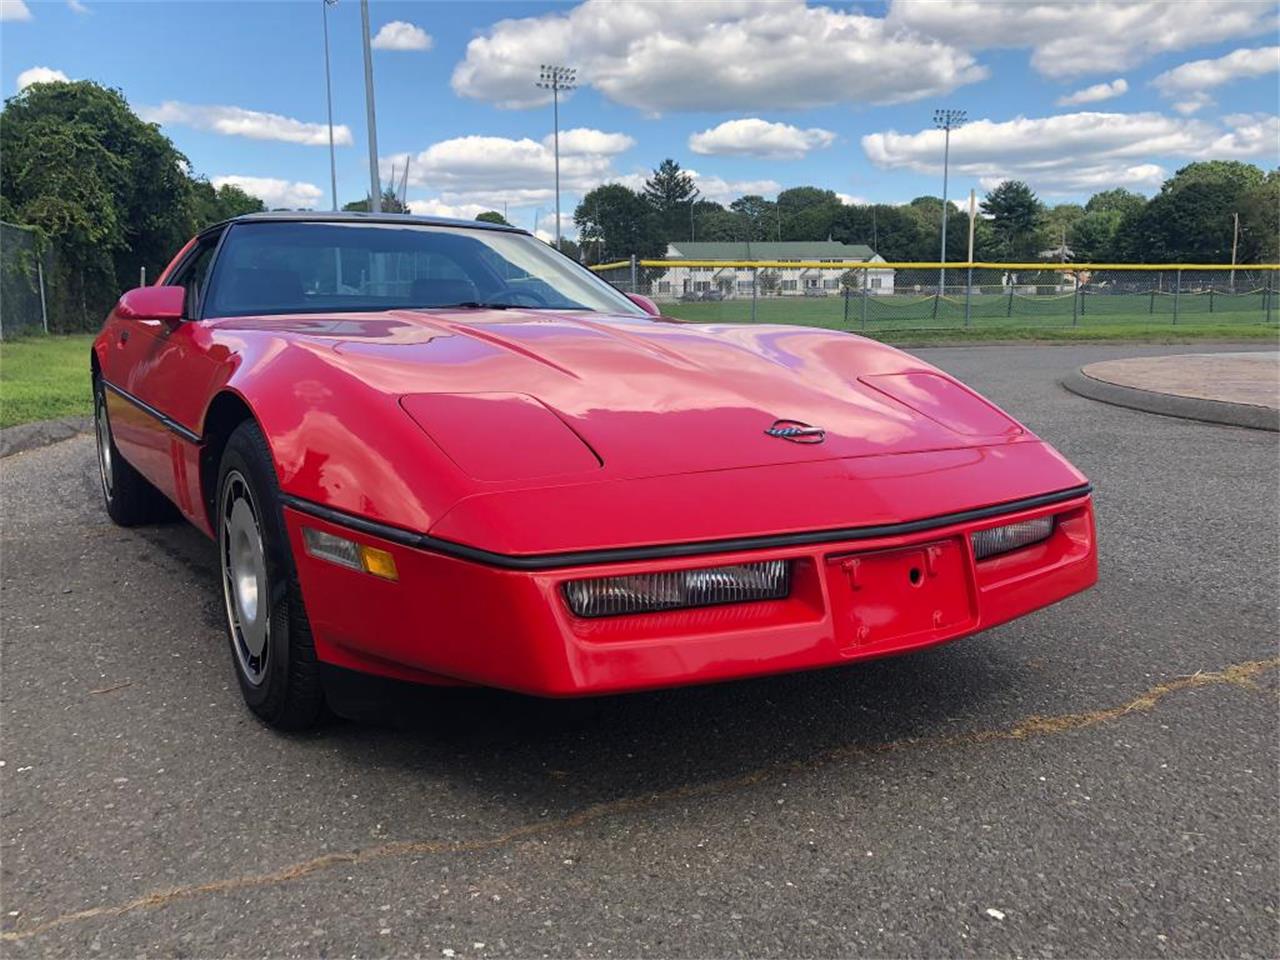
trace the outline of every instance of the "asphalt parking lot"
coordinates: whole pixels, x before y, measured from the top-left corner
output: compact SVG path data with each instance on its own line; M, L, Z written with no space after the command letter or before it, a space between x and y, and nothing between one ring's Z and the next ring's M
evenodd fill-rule
M117 530L102 513L88 436L0 460L2 680L2 954L6 956L230 955L615 956L831 955L1274 956L1280 953L1280 720L1277 701L1278 435L1172 419L1097 403L1065 392L1056 379L1087 361L1188 349L1133 346L969 346L916 351L988 394L1057 446L1096 483L1103 577L1096 590L1002 628L931 652L830 671L580 703L547 703L489 692L423 692L421 705L297 738L266 731L242 707L222 633L214 548L184 525Z

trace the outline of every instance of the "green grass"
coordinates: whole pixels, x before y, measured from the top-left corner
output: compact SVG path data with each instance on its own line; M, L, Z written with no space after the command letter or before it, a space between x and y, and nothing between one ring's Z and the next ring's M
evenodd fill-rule
M1181 296L1176 324L1171 296L1163 293L1153 298L1143 294L1096 295L1084 298L1083 312L1074 315L1072 296L1015 297L1012 302L999 293L973 296L967 329L963 296L946 296L936 303L928 295L908 294L868 297L865 311L860 297L851 298L847 305L842 297L769 297L756 300L754 320L763 323L789 323L850 330L876 336L902 331L923 332L965 332L1001 337L1042 331L1046 337L1094 338L1100 335L1130 337L1137 331L1165 332L1175 336L1203 336L1206 329L1219 336L1263 336L1273 334L1280 319L1280 303L1274 304L1269 317L1261 294L1215 297L1212 304L1205 294ZM663 303L662 308L674 317L701 322L749 322L753 320L750 297L713 302Z
M35 337L0 343L0 428L27 422L73 415L89 415L92 411L89 356L92 335Z

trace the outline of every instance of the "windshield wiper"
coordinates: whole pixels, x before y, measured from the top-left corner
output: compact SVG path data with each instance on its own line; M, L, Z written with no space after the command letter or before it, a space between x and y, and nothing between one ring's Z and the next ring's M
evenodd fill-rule
M535 310L553 310L586 309L581 307L568 307L553 305L541 305L510 303L491 301L477 301L473 300L444 305L436 305L433 309L488 309L501 310L512 309Z

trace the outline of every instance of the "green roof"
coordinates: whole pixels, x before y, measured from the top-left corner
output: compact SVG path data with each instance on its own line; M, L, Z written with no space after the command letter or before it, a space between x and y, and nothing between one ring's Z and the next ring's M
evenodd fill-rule
M827 259L868 260L876 255L869 246L862 244L848 244L829 240L825 241L739 242L671 242L669 256L676 259L707 260L804 260Z

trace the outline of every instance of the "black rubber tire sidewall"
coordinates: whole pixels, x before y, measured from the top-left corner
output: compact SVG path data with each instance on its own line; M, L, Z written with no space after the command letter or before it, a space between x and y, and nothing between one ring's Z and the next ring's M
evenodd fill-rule
M246 420L230 436L220 462L214 512L215 537L221 554L220 517L224 485L229 472L236 470L246 479L258 508L267 574L271 634L266 675L260 684L250 683L241 669L228 623L228 649L241 691L249 708L268 724L281 729L297 730L313 726L323 711L323 695L313 643L284 522L277 481L269 448L256 422ZM219 589L224 590L219 556Z
M100 471L97 430L99 417L105 417L111 457L111 493L99 482L107 515L118 525L128 527L144 524L165 515L167 499L130 464L124 459L115 443L106 402L106 387L100 377L95 377L93 382L94 402L94 457Z

